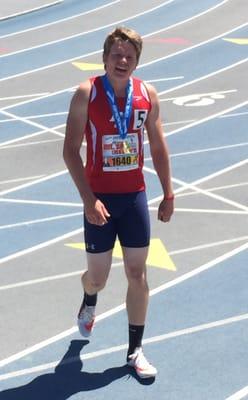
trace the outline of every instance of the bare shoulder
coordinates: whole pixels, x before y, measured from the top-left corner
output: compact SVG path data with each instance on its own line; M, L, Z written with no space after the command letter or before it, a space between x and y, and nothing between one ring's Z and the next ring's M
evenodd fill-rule
M65 145L69 145L68 144L79 147L83 139L85 127L87 122L88 114L88 105L91 88L91 84L90 79L80 84L73 95L71 100L66 126L66 130Z
M91 90L91 85L92 87L90 80L88 80L86 81L81 83L76 90L73 96L72 101L72 105L73 103L75 105L84 103L82 104L88 103L89 98Z
M146 81L145 86L149 95L150 99L152 103L152 104L156 104L158 101L158 97L157 92L154 86L149 83L147 83Z

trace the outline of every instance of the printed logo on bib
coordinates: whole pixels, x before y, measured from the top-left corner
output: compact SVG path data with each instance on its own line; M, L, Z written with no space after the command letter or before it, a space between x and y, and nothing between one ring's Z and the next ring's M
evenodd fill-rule
M124 171L136 169L138 168L138 154L139 146L138 137L137 133L128 133L125 139L121 139L119 135L104 135L102 139L103 163L103 171L113 172L120 171Z

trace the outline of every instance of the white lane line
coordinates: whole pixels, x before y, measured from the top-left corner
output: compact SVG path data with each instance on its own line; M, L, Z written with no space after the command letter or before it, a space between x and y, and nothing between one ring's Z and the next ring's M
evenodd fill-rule
M195 251L197 251L209 248L222 246L223 245L230 244L243 241L248 241L248 236L245 236L241 237L225 240L215 242L187 248L183 249L175 250L170 251L169 254L171 256L185 253Z
M152 290L152 295L156 294L167 289L185 281L190 278L195 276L202 272L203 272L213 267L226 260L235 255L239 254L239 253L247 250L248 248L248 243L244 243L238 247L212 260L193 270L182 275L177 278L162 285Z
M194 121L191 123L187 125L177 129L165 134L167 136L180 132L187 128L195 126L199 124L210 120L216 117L221 117L224 113L228 113L240 107L242 107L248 104L248 101L245 102L240 104L222 111L220 112L207 117L200 120ZM44 126L39 124L39 127L42 128L42 131L16 139L15 139L1 143L0 142L0 147L6 144L12 143L17 141L26 139L29 137L33 137L41 134L48 131L55 133L64 138L64 134L56 131L56 129L60 128L65 126L65 124L59 125L54 128L48 128ZM24 118L19 117L14 115L15 114L10 114L13 118L21 120L32 125L35 125L32 122ZM4 112L4 110L13 106L7 106L6 108L2 108L1 112ZM241 62L247 62L248 58ZM229 67L231 68L237 65L235 64L231 66ZM148 141L145 141L144 144L148 144ZM160 91L159 96L161 93L165 93ZM215 72L219 74L219 71ZM199 80L203 79L204 78L200 78ZM187 84L184 85L188 85L188 82ZM178 122L181 123L183 122Z
M239 61L222 68L218 70L212 72L199 78L197 78L191 81L185 83L181 85L175 86L174 87L163 91L158 94L161 96L167 93L177 90L202 81L206 79L210 78L221 73L225 72L242 64L247 62L248 61L248 57Z
M83 16L90 14L91 14L100 10L118 3L120 3L120 0L116 0L98 7L94 9L80 13L72 15L72 16L61 19L48 23L40 25L38 25L34 27L19 31L0 36L0 39L13 36L16 35L21 34L35 30L37 30L63 22Z
M200 93L196 93L195 96L203 97L204 96L210 96L216 94L218 95L219 94L234 93L235 93L239 90L235 89L230 89L230 90L215 92ZM186 95L184 96L179 96L167 98L162 98L161 97L160 102L172 101L177 99L180 98L189 97ZM165 92L161 92L162 94Z
M198 185L220 176L221 175L225 174L245 165L248 163L248 159L246 159L225 168L199 179L192 182L192 185ZM182 192L183 192L187 189L186 186L182 186L174 190L176 195L182 195L181 191ZM148 201L148 205L151 205L161 200L163 196L161 195L160 195L155 198L151 200ZM183 193L184 195L188 195L188 193ZM198 192L194 191L195 195L196 194ZM174 181L174 178L171 179ZM152 172L155 173L155 172L156 171Z
M0 264L2 264L9 261L17 258L24 255L29 254L35 251L42 249L46 247L57 243L78 234L82 234L84 228L80 228L70 232L63 235L39 244L24 250L18 251L18 252L2 258L0 258Z
M248 163L248 160L243 160L239 162L209 175L192 182L192 185L197 185L203 183L219 176L227 173L233 170L243 166ZM0 192L0 195L5 195L33 185L39 183L52 179L61 175L68 173L68 171L66 170L61 171L61 172L49 175L43 178L37 180L31 183L21 185L11 189ZM33 204L42 204L67 206L75 206L80 207L83 205L79 203L75 203L67 202L69 203L59 202L40 201L32 200L4 199L0 199L0 201L21 202ZM176 194L181 196L184 195L188 195L188 193L180 193L186 190L186 187L181 187L175 190ZM155 198L148 201L149 205L156 203L157 201L161 200L162 196L160 195ZM211 193L211 188L207 190ZM196 194L195 189L192 193ZM152 172L155 173L155 171Z
M248 185L248 182L240 182L240 183L225 185L214 187L208 188L208 191L212 192L217 191L228 189L237 188L241 187L246 186ZM186 193L182 193L177 195L177 198L182 197L196 195L198 194L194 191L189 191Z
M150 291L150 296L154 295L169 288L181 283L213 267L235 255L239 254L239 253L248 249L248 243L246 243L233 250L226 253L197 268L192 271L186 273L177 278L162 285ZM75 326L61 333L39 343L0 361L0 367L1 367L19 359L36 351L75 333L79 329ZM126 304L124 303L98 316L97 321L102 320L119 312L125 309Z
M242 314L236 316L199 325L175 331L169 333L156 336L149 338L145 338L143 341L144 345L159 342L176 338L181 336L194 334L200 332L211 329L218 328L235 323L247 320L248 318L248 314ZM33 367L20 370L4 374L0 376L0 381L1 381L21 376L43 371L49 369L54 368L60 363L60 359L56 361L40 365ZM102 356L111 354L117 352L122 351L128 348L128 344L124 344L105 349L83 354L79 357L82 361ZM66 360L66 364L73 362L78 359L78 357L74 357Z
M17 99L26 98L35 97L39 96L37 97L45 96L51 93L49 92L45 92L43 93L37 93L24 95L14 96L6 97L2 97L1 96L0 101L4 101L8 100ZM2 122L1 120L0 122Z
M28 140L35 137L39 136L47 132L47 130L45 129L40 131L39 131L35 133L26 135L19 137L18 137L14 139L8 140L4 142L0 143L0 150L6 146L12 144L17 143L21 141Z
M101 53L103 49L92 52L83 54L83 55L75 57L62 61L28 71L5 77L0 79L0 82L3 81L21 76L26 75L47 69L77 60L84 58ZM150 65L156 62L161 61L166 59L193 49L211 42L223 36L226 36L235 31L242 28L248 24L246 23L241 25L240 25L234 29L232 29L217 36L202 42L198 44L179 51L144 64L137 67L137 69L141 68L145 66ZM143 36L143 38L149 37L154 35L160 33L164 32L177 26L188 22L201 16L211 11L216 8L221 6L229 0L224 0L223 2L214 7L209 9L202 13L196 15L190 18L165 28L155 31Z
M68 113L68 111L64 111L66 112L57 112L42 114L31 115L24 117L30 120L38 119L42 118L58 116L65 115L69 114ZM13 122L14 120L13 118L10 118L6 119L0 119L0 123Z
M58 139L52 139L37 141L24 143L12 144L13 145L0 146L0 151L3 150L16 148L25 147L31 146L42 145L49 143L61 142L63 139L64 138L60 138Z
M195 123L193 123L177 129L171 132L170 134L175 134L183 131L184 130L194 126L199 125L221 115L229 112L248 104L248 100L233 107L224 110L220 112L207 117L200 120ZM242 161L229 167L225 168L205 177L195 181L195 182L192 183L196 185L196 184L201 183L207 180L209 180L223 173L231 171L233 168L237 168L239 166L243 165L248 162L248 160L242 160ZM5 195L23 188L28 187L22 185L8 190L0 192L0 195ZM64 170L60 172L59 173L50 175L45 178L45 180L51 179L60 175L64 174L68 172L67 170ZM29 186L42 182L42 180L38 180L30 184L27 185ZM185 190L185 187L177 189L176 193L180 193L181 191ZM160 195L157 199L161 199ZM148 143L146 140L145 144ZM168 133L167 136L169 135Z
M228 115L224 115L219 118L226 118L237 117L241 116L248 115L248 112L241 112L239 113L235 113Z
M169 122L162 123L162 126L166 126L166 127L171 125L175 125L186 124L191 123L197 121L194 119L190 119L192 120L183 120L179 121Z
M49 42L49 41L41 44L9 53L0 55L0 58L5 58L11 56L38 49L55 44L68 41L68 40L83 36L89 34L100 31L115 25L115 26L121 24L126 21L130 20L135 19L146 14L148 14L158 9L162 8L166 5L175 1L176 0L167 0L162 3L158 5L146 10L126 18L112 22L106 25L101 26L93 29L75 34L62 38L54 40Z
M194 151L171 154L171 157L177 157L181 156L197 154L201 153L217 151L229 149L240 147L244 147L248 145L248 142L243 142L235 144L230 145L226 145L222 146L209 148L196 150Z
M24 10L24 11L9 15L1 17L0 16L0 21L6 20L12 18L20 16L36 11L49 7L56 5L64 1L65 0L57 0L52 2L46 3L40 6L31 8L32 9Z
M243 388L237 392L225 399L226 400L239 400L244 399L247 395L248 397L248 386L247 386Z
M57 220L61 220L77 216L82 215L84 215L83 214L82 210L81 212L77 212L59 215L57 216L42 218L34 220L29 220L13 224L1 225L0 226L0 230L4 230L9 229L20 227L33 225L42 223L47 222L49 222Z
M184 190L187 189L195 190L196 192L222 202L233 206L237 208L246 212L248 211L248 207L245 206L237 202L228 199L220 195L210 192L207 190L202 189L198 187L194 184L192 183L188 183L176 178L172 178L173 182L174 182L181 186ZM156 175L156 171L154 169L144 166L143 168L144 170L153 174ZM176 190L175 193L177 193Z
M174 178L174 181L178 184L182 186L187 189L188 188L192 190L195 190L196 192L222 202L233 206L236 208L237 208L246 212L248 211L248 207L241 204L237 202L226 198L218 194L217 194L210 192L207 190L202 189L195 185L189 184L188 183L178 179Z
M137 67L137 69L154 64L154 62L158 62L163 61L172 57L182 54L186 52L205 45L223 37L227 36L233 33L238 30L242 29L248 25L248 22L238 25L238 26L216 36L211 37L211 38L197 44L190 47L187 47L174 53L170 54L166 56L163 56L155 60L151 60L151 61ZM151 36L156 34L161 33L169 29L171 29L171 27L168 28L159 30L159 31L154 32L151 34L144 35L143 38ZM174 90L174 88L172 88L168 90L168 92ZM166 94L167 91L162 92ZM187 20L183 22L188 22Z
M33 176L22 178L8 180L2 181L0 181L0 185L5 184L20 182L27 181L27 180L29 181L34 179L36 180L44 177L46 175L40 175L36 176ZM2 200L1 198L0 201Z
M83 208L83 203L63 202L48 201L30 200L16 199L4 198L0 198L0 204L2 201L2 203L6 202L7 203L24 204L41 205L58 206L69 207L73 206L74 207Z
M1 110L1 113L8 116L13 118L15 120L23 122L27 124L38 128L48 132L52 133L61 137L64 137L64 134L52 128L47 127L43 125L29 120L28 118L19 116L16 115L7 111L5 111Z
M51 117L64 115L68 115L68 111L64 111L64 112L49 113L45 114L40 114L27 116L24 118L30 119L30 120L43 118L47 117Z
M36 284L45 283L51 281L63 279L65 279L80 275L87 270L78 270L80 271L75 271L73 272L44 277L16 283L0 286L0 291L19 288ZM111 268L117 267L123 265L123 262L116 262L112 264Z
M220 176L221 175L225 174L245 165L248 163L248 159L245 159L228 167L224 168L204 177L194 181L194 182L190 183L195 186L203 183ZM181 186L174 191L176 195L182 194L187 188L186 186ZM161 200L163 196L161 195L160 195L155 198L151 200L148 201L148 205L151 205ZM195 195L196 194L198 192L194 191ZM183 194L188 196L188 193ZM172 178L173 183L174 182L174 178ZM151 173L155 173L155 170L154 172Z
M62 279L69 278L80 275L87 270L78 270L80 271L75 271L70 273L66 273L57 275L49 276L43 278L39 278L25 281L20 282L6 285L2 286L0 286L0 291L6 291L4 290L14 289L27 286L43 283L49 282L54 280L58 280Z
M246 159L231 165L227 167L217 171L211 174L197 180L193 182L193 185L198 185L206 182L211 180L212 179L220 176L221 175L225 174L245 165L248 163L248 159ZM186 188L187 187L182 187L176 190L178 191L175 192L179 193L185 190Z
M211 209L193 208L175 208L175 211L178 212L189 213L212 214L218 214L235 215L248 215L248 211L229 210Z
M137 67L137 69L142 68L160 61L162 61L165 59L170 58L182 53L183 52L189 51L197 47L199 47L217 39L220 37L225 36L233 32L230 30L220 35L199 43L199 44L192 46L182 50L152 61L142 64ZM26 104L32 102L37 101L41 99L50 97L61 94L66 92L70 92L71 90L75 90L76 86L74 86L54 92L46 96L42 96L41 98L31 99L33 100L28 100L11 105L6 106L1 109L0 110L6 110L10 108ZM180 88L186 86L192 82L194 83L197 82L197 78L196 80L188 82L182 85L180 85ZM86 55L72 59L71 61L76 60L80 58L88 56L90 54L86 54ZM174 91L174 87L166 91L167 92ZM228 67L230 69L233 65L235 68L236 64L235 62L234 64ZM243 25L238 26L240 27L234 29L238 29L243 27ZM99 53L103 50L100 50L95 53ZM164 94L166 92L162 92L158 94ZM201 79L203 78L198 78Z
M193 208L180 208L176 207L174 210L175 212L190 213L210 214L217 214L236 215L248 215L248 211L227 210L213 209ZM149 207L150 212L151 211L155 211L155 212L159 209L156 207Z
M0 286L0 291L8 290L31 285L43 283L50 281L61 279L70 278L74 276L78 276L84 272L84 269L79 271L75 271L73 272L44 277L26 281ZM168 254L172 256L189 252L202 250L208 248L217 247L228 244L231 244L248 240L248 236L241 237L225 240L207 244L196 246L188 248L171 251ZM115 267L123 265L123 261L121 262L116 262L112 264L112 267Z
M238 315L224 319L211 322L187 328L148 338L143 339L144 345L150 344L177 338L182 336L196 334L207 330L219 328L232 324L248 320L248 314L242 314ZM64 364L59 360L39 365L35 366L36 367L27 368L7 373L0 375L0 381L8 380L9 379L31 374L44 371L49 369L53 369L60 364L60 366ZM108 348L92 352L80 355L80 359L83 361L111 354L117 352L122 351L128 348L128 343ZM68 359L64 363L68 364L78 360L78 357L72 357Z
M230 166L213 173L197 180L191 183L193 186L198 185L220 176L234 170L247 164L248 163L248 159L246 159L234 164ZM181 193L188 189L187 188L186 186L181 186L174 191L177 196L180 195L188 195L188 191L187 193ZM155 198L151 200L147 201L149 205L153 204L161 200L164 196L160 195ZM198 194L197 191L194 191L194 194ZM152 173L155 173L154 169L153 172L152 171L148 171ZM172 178L173 183L174 182L174 178ZM208 189L209 193L210 192L212 191Z
M210 152L224 150L239 147L243 147L248 145L248 142L241 142L241 143L229 145L227 145L216 147L201 149L196 150L192 151L183 152L177 153L171 153L170 156L172 158L176 157L187 156L204 153L206 152ZM151 161L152 159L152 157L147 157L143 160L146 161Z
M184 79L184 76L176 76L174 77L170 77L157 79L145 80L145 82L149 83L153 83L167 81L175 80Z
M23 189L34 185L35 184L41 183L51 179L56 178L63 175L68 173L68 170L66 169L52 174L36 180L35 181L20 185L14 188L8 189L0 192L1 197L2 196L11 193L15 192L15 191Z
M1 148L11 144L17 143L21 141L28 140L31 138L33 138L41 135L45 133L47 133L48 129L46 128L44 129L42 129L42 130L32 134L30 134L15 138L15 139L8 140L4 142L0 143L0 151L1 149ZM56 129L64 128L65 126L65 124L61 124L54 127L53 129L58 130ZM65 135L61 133L61 135L60 135L62 138L63 139Z
M248 102L243 102L245 103L241 103L236 106L227 109L220 112L216 114L212 114L211 116L195 121L187 125L172 131L164 135L168 136L177 133L181 132L185 129L198 125L202 123L210 120L216 117L221 117L226 113L228 113L238 108L240 108L247 105L248 103ZM39 135L50 129L45 127L42 131L15 139L1 143L0 142L0 147L4 145L12 143L32 137ZM2 111L15 106L30 103L30 100L28 101L23 102L10 106L9 106L2 108ZM49 97L68 91L68 89L60 91L59 91L44 97ZM228 67L228 69L236 66L248 60L248 58L244 60L244 61L236 63ZM186 86L191 83L200 80L205 79L205 77L202 77L197 80L189 82L181 86L181 87ZM58 129L65 126L65 124L61 124L52 129ZM60 133L60 137L64 137L64 134ZM40 100L38 99L33 99L31 101ZM145 141L144 144L148 144L148 141ZM174 90L174 87L173 89L169 89L168 92L172 90ZM165 92L160 92L159 95L160 95ZM19 118L13 115L12 115L12 117ZM217 74L220 72L218 71L215 73ZM184 121L180 122L178 123L184 123L182 122ZM226 70L227 68L223 69Z
M184 131L185 130L201 124L212 120L225 114L242 107L247 105L248 104L248 100L231 107L230 107L219 112L215 113L196 121L182 127L176 129L164 134L164 136L168 136L167 137L172 135L177 134ZM150 142L146 141L145 140L144 144L148 144ZM248 57L245 61L246 62L248 61Z

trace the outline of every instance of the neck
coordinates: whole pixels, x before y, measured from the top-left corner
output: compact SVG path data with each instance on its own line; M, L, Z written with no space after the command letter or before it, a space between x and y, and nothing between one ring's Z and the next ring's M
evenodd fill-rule
M114 80L112 79L107 75L109 81L114 91L116 97L125 97L126 95L126 88L128 83L128 79L127 81L118 80Z

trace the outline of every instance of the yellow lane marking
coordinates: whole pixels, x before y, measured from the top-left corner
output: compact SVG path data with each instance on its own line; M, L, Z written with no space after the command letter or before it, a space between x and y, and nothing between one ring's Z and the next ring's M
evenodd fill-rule
M147 264L154 267L163 268L172 271L176 271L176 267L174 263L168 253L164 245L161 240L157 238L151 239L149 252L147 260ZM122 258L122 252L121 247L119 241L116 241L115 246L113 252L113 256L117 258ZM72 248L81 250L85 250L85 243L80 242L78 243L66 243L65 245Z
M104 65L103 64L89 63L77 62L73 62L72 65L79 69L84 71L97 70L102 70L104 69Z
M240 45L247 45L248 43L248 38L223 38L223 40L233 43Z

